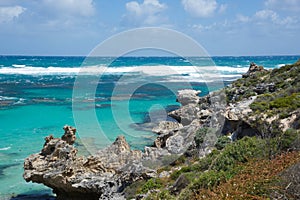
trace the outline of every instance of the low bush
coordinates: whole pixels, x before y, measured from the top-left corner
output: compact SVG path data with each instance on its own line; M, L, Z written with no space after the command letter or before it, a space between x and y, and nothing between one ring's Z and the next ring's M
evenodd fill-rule
M300 108L300 93L293 93L292 95L288 96L281 97L277 98L274 100L270 102L270 109L279 108L279 109L286 108L289 110L294 110L298 108Z
M233 177L229 180L220 184L220 185L213 188L206 189L206 188L198 190L196 193L192 193L189 197L191 199L210 199L214 200L225 199L241 199L239 200L248 199L252 200L265 199L270 199L271 194L278 194L288 186L282 184L279 175L286 169L295 163L300 162L300 154L296 152L283 153L285 154L277 155L273 160L265 159L252 159L247 163L242 165L242 169Z
M279 149L282 151L293 150L297 148L299 148L298 147L300 143L300 132L294 129L289 129L283 133L280 137L279 144Z
M156 189L158 189L162 187L163 185L162 181L160 179L156 178L151 178L153 179L149 179L141 188L140 193L144 194L151 190Z
M221 149L225 148L226 145L231 143L231 139L227 136L223 136L219 137L215 145L215 147L219 150L223 150Z
M168 190L163 190L161 191L152 193L145 199L148 200L175 200L176 198L170 194Z
M196 131L194 139L197 148L200 148L202 144L204 141L204 139L207 134L209 130L209 128L205 127L204 128L200 128L200 129Z

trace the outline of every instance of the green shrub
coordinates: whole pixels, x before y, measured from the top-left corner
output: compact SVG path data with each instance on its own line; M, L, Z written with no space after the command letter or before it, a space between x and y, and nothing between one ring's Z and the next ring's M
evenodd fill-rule
M195 180L189 188L190 189L195 192L198 190L203 188L207 189L211 189L215 187L221 183L222 182L226 181L228 174L227 174L223 171L219 171L211 170L201 174L199 178Z
M140 193L141 187L142 185L146 183L146 181L142 180L140 181L138 181L134 182L130 185L125 188L124 193L126 199L131 199L135 197L136 195L136 194Z
M163 190L161 191L156 193L152 193L145 199L148 200L175 200L176 198L170 194L168 190Z
M293 148L293 144L298 143L300 142L299 139L299 132L297 130L293 129L288 129L288 130L284 132L280 137L279 135L279 148L281 151L285 151L291 148Z
M294 110L298 108L300 108L300 93L295 93L290 96L286 96L277 98L274 100L270 102L270 107L271 109L278 108L289 108L290 110Z
M200 147L204 141L204 139L209 130L207 127L203 127L205 128L200 128L200 129L196 131L195 135L194 140L196 144L196 147L199 148L200 148Z
M254 103L250 104L250 107L254 112L257 111L263 112L269 109L269 104L267 102L263 102L255 101L257 102L252 102Z
M254 91L250 90L246 90L245 95L244 93L243 98L248 98L252 96L256 96L256 93Z
M174 166L184 164L186 160L186 156L185 155L182 155L178 157L177 155L177 159L172 162L171 165ZM168 162L167 164L169 164ZM164 164L164 161L163 162Z
M183 167L179 170L173 172L170 176L170 177L172 180L176 180L180 175L184 173L193 171L193 167L191 166L185 166Z
M223 150L221 154L217 156L211 168L216 170L219 171L223 170L224 171L234 168L237 163L243 163L248 161L248 159L255 157L260 157L264 155L263 153L264 145L265 147L265 142L261 139L255 137L249 138L251 137L244 137L244 138L226 146Z
M144 194L151 190L156 189L158 189L162 187L163 185L161 180L157 178L157 179L155 178L151 178L153 179L149 179L142 187L140 193Z
M179 200L185 200L196 199L192 197L194 197L194 192L188 187L184 189L183 189L181 193L179 194L178 199Z
M266 143L261 139L254 137L250 138L245 136L244 138L233 143L226 145L222 151L215 150L204 158L200 159L198 163L191 166L183 167L182 169L171 174L171 179L175 180L183 173L190 177L195 179L191 185L189 186L191 190L197 190L201 188L209 188L213 187L217 185L221 182L230 178L240 169L237 167L239 163L243 163L255 157L263 157Z
M220 136L222 137L219 137L215 145L215 146L218 150L222 150L227 144L231 143L231 139L229 137L225 136Z
M283 111L279 113L279 119L284 119L289 117L290 115L287 111Z

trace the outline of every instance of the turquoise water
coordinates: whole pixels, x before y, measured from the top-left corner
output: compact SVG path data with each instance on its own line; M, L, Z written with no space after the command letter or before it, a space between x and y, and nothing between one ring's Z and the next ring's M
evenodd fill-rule
M205 95L210 91L220 88L238 78L247 71L250 62L255 62L268 68L272 68L295 62L300 56L229 57L213 57L216 67L212 67L213 63L208 58L191 58L187 59L172 57L128 57L116 59L101 76L95 77L94 70L96 66L104 66L111 58L96 58L87 60L83 57L68 57L0 56L0 192L0 199L13 195L51 194L51 190L41 185L26 182L22 179L24 158L33 153L39 152L44 142L43 138L51 134L59 138L63 132L62 127L66 124L78 127L78 141L76 145L82 154L91 153L110 144L118 135L123 134L134 149L142 149L146 145L151 145L156 136L150 132L153 125L161 120L173 120L165 116L167 112L178 108L179 104L175 102L177 90L191 87L202 91L201 96ZM83 79L85 84L75 85L77 97L73 92L75 81L79 79L77 75L82 65L84 66ZM198 71L193 69L190 62L199 67ZM221 78L222 83L216 81ZM93 92L92 86L96 86Z

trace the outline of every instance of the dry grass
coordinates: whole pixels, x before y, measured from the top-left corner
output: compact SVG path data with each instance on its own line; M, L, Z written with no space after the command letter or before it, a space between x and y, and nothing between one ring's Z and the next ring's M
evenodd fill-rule
M274 191L279 191L282 189L278 183L280 179L278 175L286 169L292 165L300 161L300 152L288 152L280 155L271 160L263 159L265 160L253 160L243 165L243 169L238 174L228 181L210 190L208 189L202 189L195 194L195 199L204 199L221 200L219 199L234 200L242 199L261 200L270 199L270 194Z

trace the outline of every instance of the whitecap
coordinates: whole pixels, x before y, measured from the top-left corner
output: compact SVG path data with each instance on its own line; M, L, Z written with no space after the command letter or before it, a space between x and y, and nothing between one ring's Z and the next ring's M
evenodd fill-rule
M10 97L4 96L0 96L0 100L4 101L3 100L5 101L6 100L18 100L18 98L16 97Z
M35 67L29 66L21 67L17 68L7 67L0 68L0 74L10 74L33 75L67 75L71 76L80 74L81 75L92 75L111 74L115 75L134 74L142 74L148 76L162 76L177 75L197 73L210 74L241 74L247 72L248 67L241 67L219 66L169 66L165 65L143 66L136 66L110 67L106 67L103 65L93 65L95 66L77 67L55 67L51 66L47 67Z
M5 151L11 149L11 147L3 147L5 148L0 148L0 151Z
M277 63L276 68L279 68L285 66L287 64L278 64Z
M23 68L27 66L25 65L15 64L11 65L16 68Z

